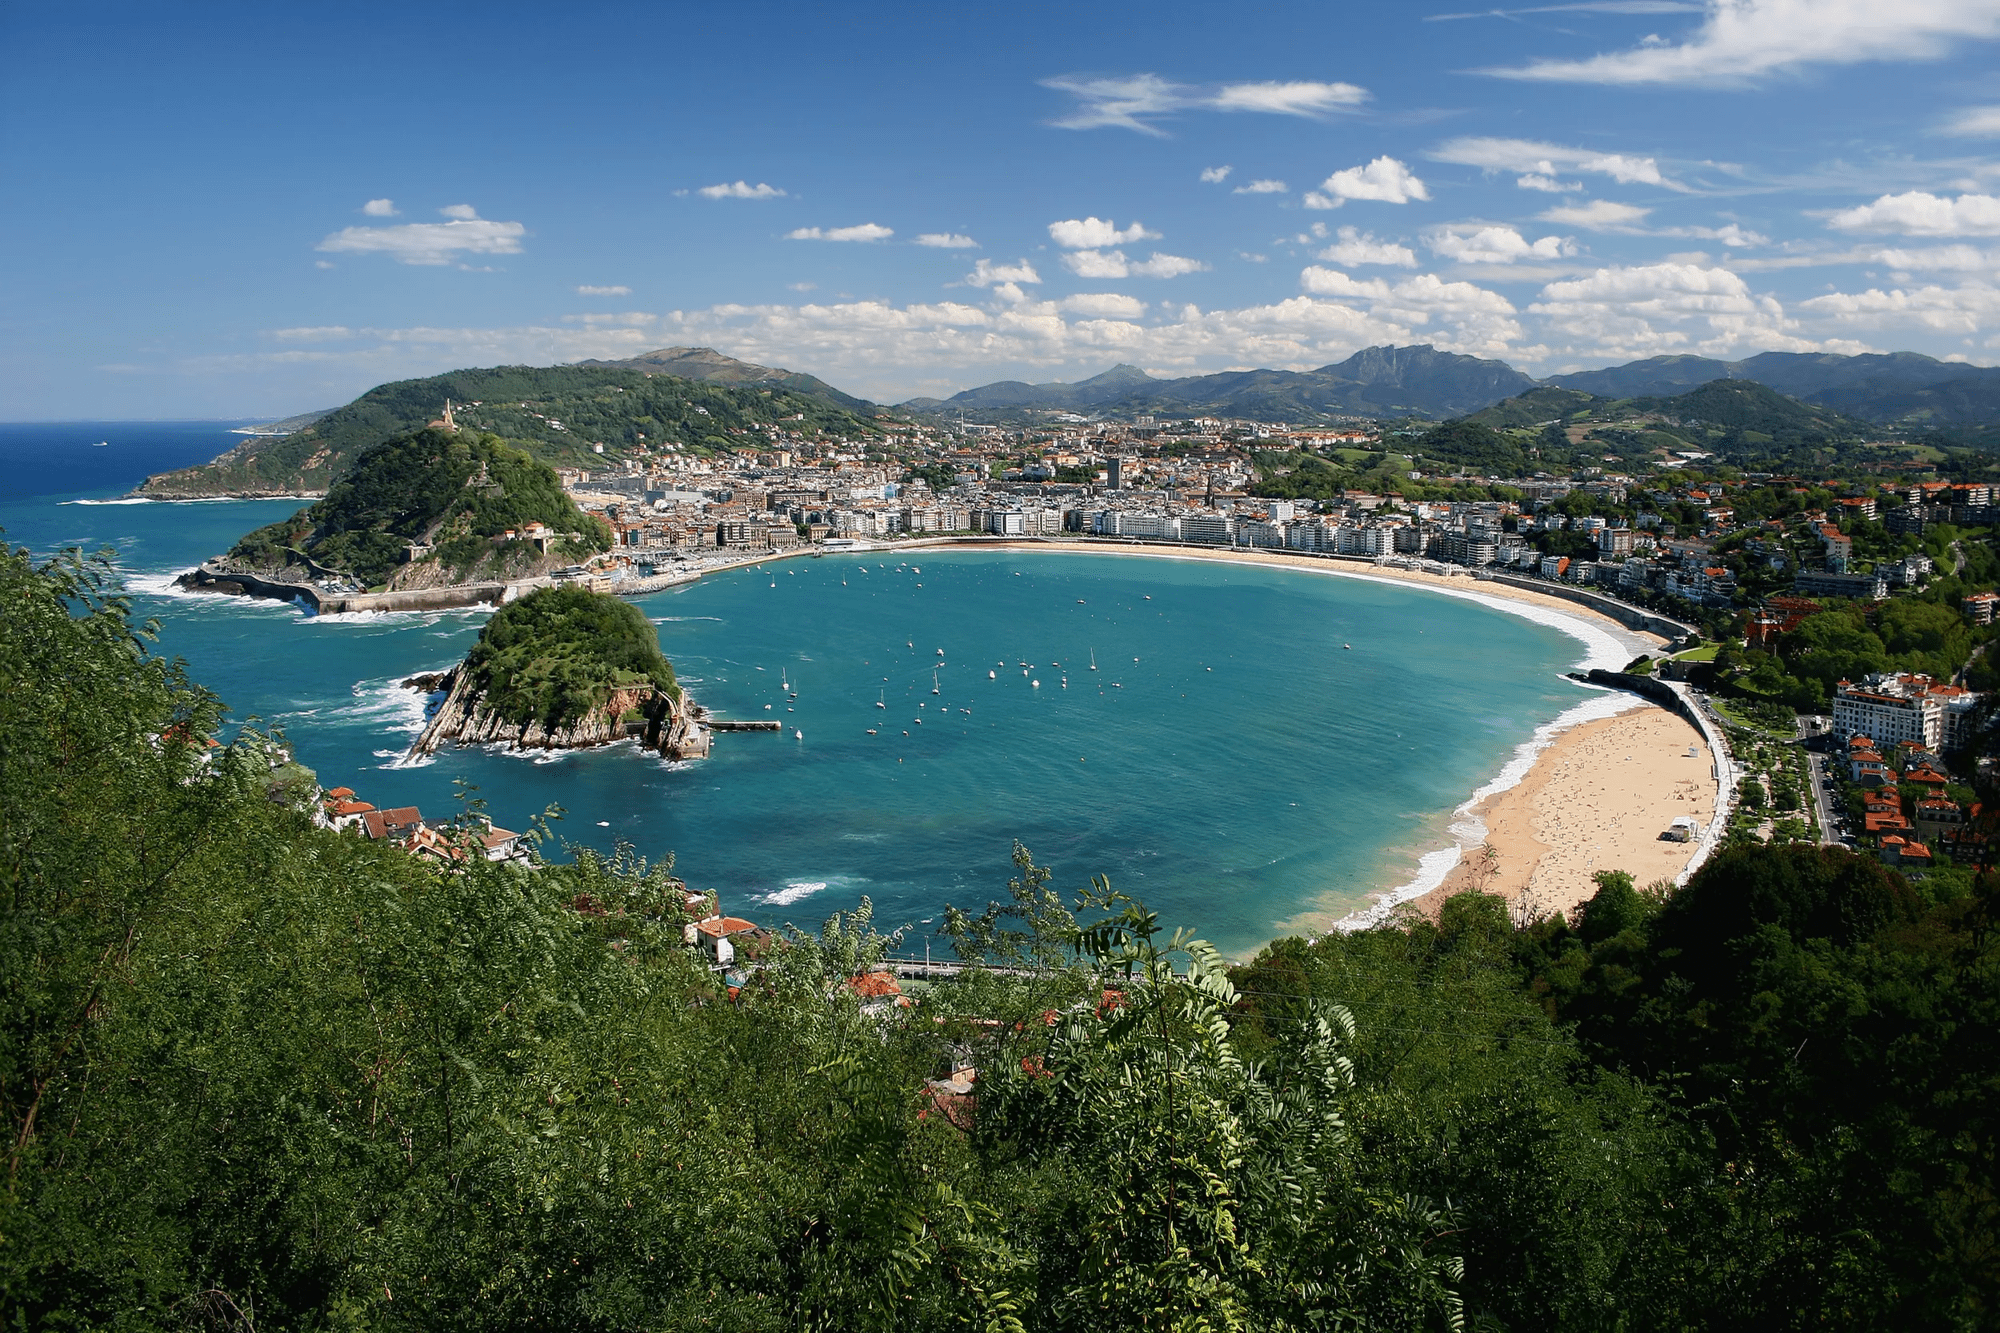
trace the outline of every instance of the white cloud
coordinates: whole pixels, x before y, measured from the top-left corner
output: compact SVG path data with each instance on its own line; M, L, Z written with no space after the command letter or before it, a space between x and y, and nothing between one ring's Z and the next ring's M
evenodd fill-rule
M1976 273L2000 273L2000 249L1982 250L1974 246L1961 244L1914 249L1892 248L1868 252L1860 258L1865 262L1877 263L1898 270L1971 272Z
M1428 200L1430 196L1424 184L1403 162L1383 155L1366 164L1334 172L1321 184L1320 191L1307 195L1307 207L1332 208L1349 199L1404 204L1414 200Z
M1369 319L1417 331L1435 323L1453 327L1454 350L1478 349L1481 354L1497 354L1524 337L1515 307L1502 295L1468 282L1446 282L1431 274L1421 274L1392 283L1382 278L1358 279L1342 270L1310 266L1301 271L1301 285L1312 294L1365 304Z
M270 336L282 341L293 342L315 342L344 340L353 337L353 330L345 326L311 326L278 329L270 331Z
M1878 0L1707 0L1707 20L1681 43L1651 39L1634 49L1582 59L1545 59L1517 68L1485 71L1506 77L1536 80L1631 85L1743 85L1763 76L1812 64L1851 64L1871 61L1935 59L1947 54L1956 39L2000 37L2000 9L1988 0L1900 0L1892 5Z
M1567 205L1554 207L1538 215L1541 220L1601 231L1633 231L1652 210L1607 200L1593 200L1579 205Z
M1233 170L1233 166L1227 165L1204 168L1200 174L1200 180L1205 183L1220 183L1226 180Z
M1583 355L1640 358L1674 351L1711 355L1750 350L1816 351L1820 345L1799 336L1776 298L1753 293L1740 276L1726 269L1689 263L1665 263L1641 266L1599 268L1588 276L1548 283L1528 309L1545 320L1545 332Z
M955 233L925 233L914 237L914 243L920 246L945 249L965 249L978 248L978 243L971 237Z
M1084 219L1059 221L1048 224L1048 231L1052 239L1060 246L1071 249L1091 249L1128 243L1144 239L1159 239L1160 233L1149 231L1136 220L1128 227L1120 231L1112 221L1099 219L1092 216Z
M1451 261L1464 264L1510 264L1523 259L1551 260L1573 255L1576 250L1575 244L1566 238L1550 235L1530 242L1511 226L1469 223L1448 225L1429 232L1425 242L1433 253Z
M1147 303L1127 295L1116 293L1088 293L1072 295L1056 303L1060 310L1098 318L1135 319L1143 315L1147 308Z
M1273 179L1257 179L1234 189L1233 194L1279 194L1288 192L1288 187L1285 181Z
M1370 96L1365 89L1342 82L1275 81L1210 85L1181 84L1148 73L1107 77L1062 76L1043 80L1044 85L1070 94L1078 100L1075 109L1050 123L1062 128L1081 129L1116 127L1156 136L1165 135L1155 122L1168 116L1189 111L1254 112L1312 117L1362 104Z
M1367 91L1355 85L1339 82L1290 81L1242 83L1223 86L1207 104L1219 111L1247 111L1300 116L1316 116L1332 110L1357 106L1369 99Z
M699 188L696 193L708 199L768 199L786 196L786 191L763 182L753 186L740 179L733 182L715 184Z
M1771 239L1760 233L1743 228L1739 224L1732 222L1718 228L1693 226L1658 229L1649 234L1668 237L1720 240L1726 247L1739 248L1768 245Z
M2000 137L2000 106L1966 108L1957 113L1940 128L1942 133L1970 137Z
M1936 334L1971 335L1993 328L2000 319L2000 289L1981 284L1967 284L1953 289L1933 285L1914 289L1869 290L1858 293L1833 293L1800 302L1801 309L1841 327L1871 331L1893 327L1912 327Z
M1522 174L1518 184L1525 188L1562 192L1580 187L1554 180L1562 172L1606 175L1621 184L1644 183L1679 190L1687 188L1663 175L1655 158L1590 150L1537 141L1496 137L1466 136L1449 140L1426 153L1432 160L1478 167L1486 171L1508 171Z
M593 296L622 296L631 294L631 287L623 285L579 285L574 290L579 294Z
M1578 12L1629 14L1656 14L1690 12L1701 13L1704 6L1684 0L1576 0L1578 2L1510 9L1495 9L1424 16L1426 21L1443 21L1516 16L1528 14Z
M1870 204L1836 212L1829 219L1829 226L1842 230L1938 237L1983 236L2000 235L2000 197L1978 194L1964 194L1953 200L1919 190L1882 196Z
M562 316L563 322L583 325L592 328L642 328L657 322L659 315L647 312L617 312L613 313L588 313Z
M828 229L813 227L798 228L786 234L786 239L803 240L819 240L837 242L869 242L885 239L895 234L892 229L870 222L851 226Z
M1543 174L1532 172L1518 177L1516 183L1519 188L1551 193L1565 193L1581 191L1583 187L1582 182L1563 182Z
M1393 242L1379 241L1371 234L1360 232L1356 227L1346 226L1339 229L1336 243L1318 252L1316 257L1325 261L1347 265L1378 265L1416 267L1417 256L1410 248Z
M365 215L373 217L388 217L398 215L398 211L394 206L393 202L390 198L369 199L363 206L361 210Z
M350 226L325 237L315 249L329 253L381 253L410 265L441 266L455 262L461 254L521 254L520 242L526 231L523 223L481 220L469 205L456 205L443 211L454 220L444 223L417 223L383 227Z
M1011 265L1001 264L982 258L976 262L975 270L963 280L970 285L983 288L1005 283L1021 283L1038 284L1042 280L1028 261L1022 259Z
M1135 276L1143 277L1170 278L1208 269L1208 265L1200 261L1156 252L1144 261L1132 261L1121 251L1088 249L1062 255L1064 264L1079 276L1089 279L1122 279Z

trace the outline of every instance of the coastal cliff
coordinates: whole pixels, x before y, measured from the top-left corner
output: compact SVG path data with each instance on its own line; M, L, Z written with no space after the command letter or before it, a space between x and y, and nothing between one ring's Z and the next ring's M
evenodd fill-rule
M705 712L684 694L674 698L650 683L611 689L604 702L575 717L553 722L533 717L524 720L501 711L489 701L474 672L463 666L437 675L413 677L404 685L429 692L444 691L445 697L408 753L413 757L429 755L445 744L498 744L517 749L563 749L596 747L629 738L674 760L707 757L711 741Z

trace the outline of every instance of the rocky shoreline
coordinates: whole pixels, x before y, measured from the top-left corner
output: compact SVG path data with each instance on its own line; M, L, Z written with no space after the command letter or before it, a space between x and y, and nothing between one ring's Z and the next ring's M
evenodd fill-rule
M518 750L591 748L629 739L670 759L707 758L712 740L706 712L683 692L677 700L651 684L613 689L606 703L574 723L551 730L538 721L522 723L501 716L486 706L482 693L462 666L445 672L414 676L402 683L431 695L443 690L445 697L408 753L411 759L434 754L443 744L497 744Z

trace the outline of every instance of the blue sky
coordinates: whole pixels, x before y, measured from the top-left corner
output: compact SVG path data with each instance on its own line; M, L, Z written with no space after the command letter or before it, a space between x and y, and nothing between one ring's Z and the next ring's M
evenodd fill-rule
M1309 369L1371 344L1426 342L1548 373L1673 352L1912 350L2000 363L2000 0L1600 0L1475 11L1454 4L831 6L771 4L92 4L0 9L9 76L0 86L1 419L270 415L336 404L377 382L468 365L567 361L692 343L799 370L886 402L1006 378L1074 378L1125 360L1164 374L1264 365Z

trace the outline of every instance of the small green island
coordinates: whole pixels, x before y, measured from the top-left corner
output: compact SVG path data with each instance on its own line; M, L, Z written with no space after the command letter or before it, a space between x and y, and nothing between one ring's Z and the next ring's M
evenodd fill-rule
M588 559L610 547L611 536L604 522L577 509L551 467L493 436L457 428L428 427L387 440L363 452L323 498L286 519L244 535L229 552L183 578L187 586L260 595L286 595L290 589L396 593L510 582L541 576Z
M709 731L702 711L687 698L659 646L657 632L642 612L617 598L571 585L539 588L500 608L487 622L462 665L446 673L411 678L408 685L444 696L411 750L411 757L433 754L444 743L505 745L519 749L583 748L630 738L671 758L699 758L709 753Z

